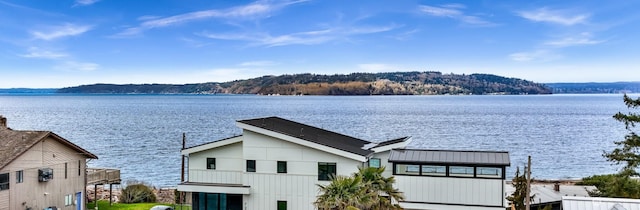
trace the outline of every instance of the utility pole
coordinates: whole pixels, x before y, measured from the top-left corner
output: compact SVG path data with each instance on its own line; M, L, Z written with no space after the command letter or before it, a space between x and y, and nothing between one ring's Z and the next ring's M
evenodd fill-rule
M525 210L530 210L530 200L531 202L530 196L531 186L530 188L531 174L531 156L528 156L528 161L526 169L526 174L527 186L525 200Z
M181 155L182 162L181 167L181 183L184 183L185 179L185 155ZM184 208L183 207L183 201L185 198L185 192L179 192L178 196L179 194L178 202L180 205L180 209ZM186 133L183 133L182 138L182 149L183 151L186 147Z

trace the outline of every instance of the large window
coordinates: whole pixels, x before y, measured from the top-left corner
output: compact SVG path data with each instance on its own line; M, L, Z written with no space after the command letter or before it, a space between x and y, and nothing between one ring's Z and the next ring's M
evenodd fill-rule
M432 165L422 165L422 170L421 175L425 175L442 176L446 176L446 166Z
M256 161L254 160L246 160L246 171L249 172L256 172Z
M23 181L24 171L22 170L18 171L16 171L16 183L22 183Z
M318 165L318 180L325 181L329 181L332 177L336 175L336 163L319 162Z
M277 201L277 210L287 210L287 201Z
M396 174L413 175L420 175L420 165L408 164L396 164L395 170Z
M207 161L206 165L207 169L216 169L216 159L214 158L207 158L206 161Z
M287 162L285 161L277 161L277 173L287 173Z
M477 172L477 176L480 177L493 177L497 178L502 177L502 168L490 167L478 167L476 168Z
M3 173L5 174L0 174L0 190L8 190L9 188L9 173Z
M376 168L380 168L381 166L381 160L378 158L373 158L369 159L369 167Z
M473 177L474 175L474 167L462 166L450 166L449 171L450 176L456 176L469 177Z

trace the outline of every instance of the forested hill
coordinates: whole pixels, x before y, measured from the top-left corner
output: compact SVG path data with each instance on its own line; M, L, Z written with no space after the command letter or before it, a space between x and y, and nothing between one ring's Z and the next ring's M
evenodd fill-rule
M294 95L427 95L468 94L480 95L491 94L551 94L551 89L545 85L515 78L509 78L487 74L472 74L468 75L448 74L443 74L439 72L394 72L390 73L355 73L343 75L338 74L334 75L301 74L274 76L265 76L257 78L220 83L205 83L180 85L162 84L133 84L125 85L103 84L84 85L59 89L57 93L96 93L119 94L214 94L218 93L231 94Z
M553 93L609 93L640 93L640 82L623 82L601 83L596 83L593 82L589 83L551 83L545 84L553 89Z

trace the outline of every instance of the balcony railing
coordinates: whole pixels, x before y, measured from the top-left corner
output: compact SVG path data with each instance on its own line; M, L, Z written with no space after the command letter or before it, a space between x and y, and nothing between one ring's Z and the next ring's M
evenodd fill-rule
M120 174L120 170L118 169L96 168L88 168L87 171L87 184L89 185L104 184L119 184L121 181Z
M212 183L229 184L243 184L243 172L237 171L225 171L217 170L195 169L189 169L188 182Z

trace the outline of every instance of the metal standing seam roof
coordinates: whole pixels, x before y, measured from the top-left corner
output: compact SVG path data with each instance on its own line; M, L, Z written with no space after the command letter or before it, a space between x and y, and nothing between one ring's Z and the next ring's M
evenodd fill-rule
M392 149L389 159L389 162L406 162L423 163L446 164L457 164L480 165L510 166L510 160L508 152L498 151L464 151L442 150L427 150L405 149Z

